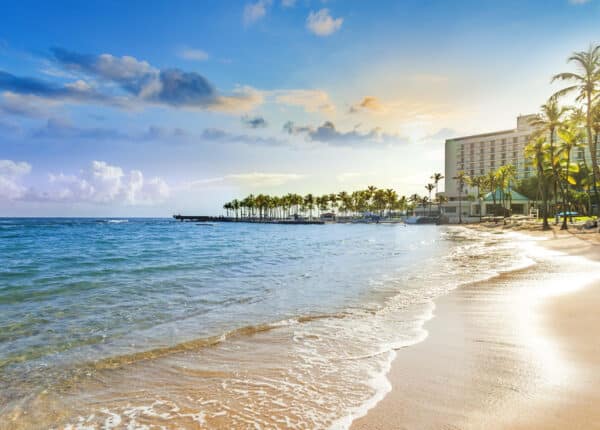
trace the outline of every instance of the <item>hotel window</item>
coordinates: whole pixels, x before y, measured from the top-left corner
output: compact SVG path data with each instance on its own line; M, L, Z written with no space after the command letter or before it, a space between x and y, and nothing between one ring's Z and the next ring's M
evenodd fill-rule
M513 142L514 144L518 143L518 137L513 137Z

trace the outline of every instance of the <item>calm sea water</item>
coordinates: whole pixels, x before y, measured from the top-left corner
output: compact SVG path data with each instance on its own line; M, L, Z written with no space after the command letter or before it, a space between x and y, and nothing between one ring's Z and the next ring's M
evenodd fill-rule
M51 425L87 428L150 428L164 426L252 427L343 428L390 389L384 376L397 348L421 341L426 335L421 324L432 315L432 299L462 283L484 278L524 262L502 237L490 235L482 242L466 230L424 226L384 225L314 225L212 224L180 223L165 219L0 219L0 385L0 417L18 428Z

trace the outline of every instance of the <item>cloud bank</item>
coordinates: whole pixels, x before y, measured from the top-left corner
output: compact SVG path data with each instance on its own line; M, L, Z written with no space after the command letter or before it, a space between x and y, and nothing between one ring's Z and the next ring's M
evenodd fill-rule
M165 201L170 196L170 189L167 183L159 177L146 179L140 170L132 170L127 173L120 167L111 165L103 161L93 161L87 168L82 170L77 174L68 175L63 173L49 174L47 186L40 190L25 187L21 182L23 177L31 172L31 166L27 163L8 160L0 160L0 199L15 201L53 202L101 204L152 205Z
M109 54L94 55L78 53L55 47L51 52L51 60L62 69L78 77L76 81L63 84L59 84L35 78L16 76L4 71L0 71L0 90L8 91L15 94L39 97L48 100L85 103L97 103L125 107L155 105L167 107L200 109L220 111L247 111L262 103L262 96L260 92L250 87L237 87L229 94L222 94L203 76L196 72L188 72L175 68L159 69L146 62L130 56L117 57Z

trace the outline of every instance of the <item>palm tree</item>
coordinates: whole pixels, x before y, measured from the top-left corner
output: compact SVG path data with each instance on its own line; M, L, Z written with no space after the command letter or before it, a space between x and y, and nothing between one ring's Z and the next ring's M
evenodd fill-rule
M389 189L385 189L385 195L386 205L388 209L388 216L390 216L392 211L394 210L397 205L398 196L395 190L391 189L387 188Z
M334 213L338 206L337 207L338 195L335 193L331 193L330 195L329 193L328 199L330 204L331 212Z
M414 212L414 208L422 201L421 197L417 194L416 193L409 196L408 200L412 206L413 210L413 215L415 214Z
M436 202L438 206L438 210L440 217L442 213L442 205L448 202L448 198L444 195L438 195L436 198Z
M428 199L429 201L429 216L431 216L431 201L432 203L431 195L432 191L436 188L436 185L430 183L425 186L425 187L428 191L429 195Z
M560 230L568 230L567 219L568 197L569 189L569 184L575 184L577 180L570 174L579 172L579 167L576 163L571 163L571 153L573 149L580 145L580 143L583 138L582 134L576 125L577 124L569 124L569 125L559 130L558 133L561 140L560 151L563 155L563 161L560 166L564 169L562 173L563 181L563 203L562 207L563 215L563 222Z
M486 176L486 182L488 189L491 193L493 204L493 213L495 217L497 214L497 194L496 194L498 186L498 180L497 182L496 172L490 170Z
M597 100L593 109L592 120L592 127L594 134L593 142L593 146L597 151L598 147L600 134L600 100ZM594 170L592 165L592 183L595 195L596 201L596 205L600 208L600 201L598 200L598 196L599 192L597 188L598 183L600 180L600 176L594 174ZM592 164L594 164L594 159L592 155ZM598 161L596 160L596 166Z
M468 184L471 186L476 187L477 191L477 193L476 198L479 203L479 217L481 223L482 213L482 199L481 190L483 187L485 180L485 176L476 176L469 179Z
M564 121L563 118L569 109L568 107L561 107L558 103L558 99L555 95L550 97L546 103L541 106L541 111L534 119L530 121L531 125L537 128L540 134L548 133L550 145L549 146L549 154L550 160L555 160L555 138L557 129L562 126ZM554 193L555 199L554 205L556 205L556 199L558 182L559 170L558 166L552 165Z
M464 187L467 182L468 178L467 174L463 171L459 171L455 177L453 179L457 180L458 185L459 201L459 224L462 224L462 194L464 190Z
M513 165L509 165L500 166L496 171L497 184L501 192L501 202L503 209L503 217L506 218L506 215L510 213L511 209L511 205L510 203L512 198L511 189L511 185L516 178L516 169ZM510 207L506 208L506 204L507 200Z
M440 173L435 173L429 178L432 179L435 185L436 195L438 194L438 182L445 177Z
M304 205L309 211L309 219L312 219L312 210L314 209L314 205L315 201L313 194L308 193L304 198Z
M408 203L406 196L402 195L397 201L396 204L396 208L400 211L404 211L407 209Z
M592 161L592 172L594 191L597 204L600 204L600 199L597 185L597 181L600 176L600 172L598 164L596 148L596 143L592 136L594 103L597 99L598 92L600 85L600 45L590 46L587 51L575 52L568 58L568 62L575 63L579 73L566 72L555 75L551 81L559 80L575 82L574 84L563 89L557 92L555 96L560 96L571 93L576 92L577 94L576 100L585 104L586 114L586 121L587 141Z
M535 167L537 172L538 182L538 189L542 199L542 206L543 230L549 230L550 226L548 222L548 193L546 177L547 155L547 150L546 137L542 136L537 136L525 147L525 157L530 160Z
M351 205L351 202L349 194L345 191L342 191L338 193L338 197L341 202L342 202L342 207L341 205L340 209L346 216Z
M235 213L235 217L237 221L238 219L238 212L240 208L240 201L236 199L235 198L232 202L232 209L233 209Z
M226 210L227 218L229 218L229 212L232 208L233 210L233 206L231 202L228 202L223 205L223 209L225 209Z

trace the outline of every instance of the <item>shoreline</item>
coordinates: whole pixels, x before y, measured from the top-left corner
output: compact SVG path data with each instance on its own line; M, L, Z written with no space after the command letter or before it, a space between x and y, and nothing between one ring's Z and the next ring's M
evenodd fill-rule
M388 376L392 388L388 395L362 417L355 420L350 428L354 430L364 429L515 428L600 428L600 412L594 407L600 400L600 337L593 328L600 323L600 281L586 275L586 267L600 263L600 245L594 236L583 238L568 232L517 231L556 256L552 257L565 267L575 261L580 265L579 272L569 273L565 280L556 274L543 281L534 267L504 273L489 281L472 283L461 287L435 300L435 316L424 325L429 334L422 343L398 351ZM491 228L477 225L467 228L483 231L516 231L499 226Z

